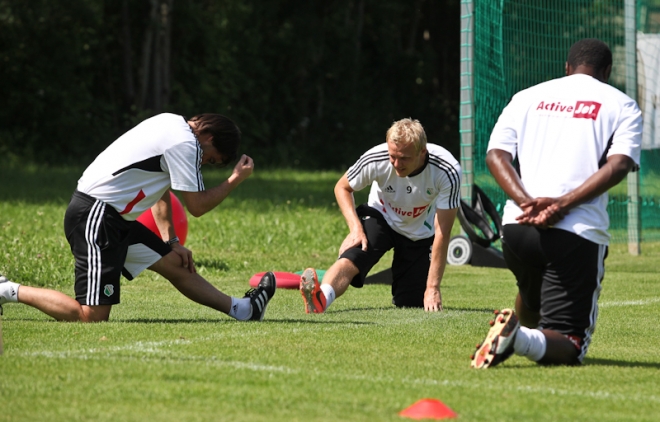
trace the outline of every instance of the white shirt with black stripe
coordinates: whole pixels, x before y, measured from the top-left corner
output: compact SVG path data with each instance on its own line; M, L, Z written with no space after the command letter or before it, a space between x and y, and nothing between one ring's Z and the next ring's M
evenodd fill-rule
M443 147L433 144L427 144L428 156L422 171L414 176L399 177L390 163L387 142L372 148L363 154L357 162L347 170L347 178L352 189L358 191L371 185L368 201L369 206L379 210L393 230L414 241L428 238L434 235L434 218L436 209L453 209L458 207L460 203L461 170L458 161Z
M635 163L639 164L642 134L642 121L641 112L635 101L617 89L588 75L574 74L539 84L516 94L502 112L491 134L488 150L497 149L509 152L514 158L518 158L522 183L531 197L559 197L577 188L599 169L599 162L611 137L612 143L606 155L622 154L632 158ZM607 244L609 240L607 207L608 195L604 194L573 209L553 227L570 231L597 244ZM503 224L514 224L522 211L513 201L509 200L504 209Z
M78 181L78 190L104 202L114 208L127 220L131 221L136 219L146 210L155 204L170 187L175 190L193 192L203 191L204 187L201 169L202 150L186 119L179 115L164 113L147 119L117 139L92 162Z

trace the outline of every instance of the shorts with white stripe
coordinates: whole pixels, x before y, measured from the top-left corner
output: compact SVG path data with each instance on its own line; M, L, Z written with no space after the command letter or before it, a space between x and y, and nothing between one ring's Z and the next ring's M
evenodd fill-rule
M512 224L503 226L503 237L502 248L507 265L515 275L522 300L527 308L540 314L539 328L551 329L566 335L581 352L578 358L580 362L586 353L594 331L598 312L598 300L604 275L604 261L607 255L607 246L594 243L575 234L561 229L539 229L535 227Z
M394 249L393 261L391 266L393 281L391 290L393 298L392 303L398 307L424 307L424 298L430 265L431 251L434 237L414 241L394 231L379 211L365 204L357 207L356 211L361 220L364 232L368 240L368 248L366 252L359 247L348 249L339 257L349 260L358 268L359 272L350 283L353 287L360 288L364 285L365 277L388 250Z
M114 208L86 194L75 191L68 206L64 220L64 231L75 259L75 287L76 299L80 304L91 306L120 304L120 278L122 274L129 280L170 252L172 248L165 244L160 238L139 222L124 220ZM131 253L131 249L139 250L140 254ZM141 262L135 262L137 258Z

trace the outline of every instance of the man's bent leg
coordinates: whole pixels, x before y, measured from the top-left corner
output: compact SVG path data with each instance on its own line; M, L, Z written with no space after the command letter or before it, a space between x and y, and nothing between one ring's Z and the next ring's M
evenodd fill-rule
M516 297L515 303L515 307L516 313L522 326L530 328L537 328L540 320L540 313L532 310L525 306L524 302L519 292Z
M21 285L18 292L18 302L31 306L50 316L59 321L71 321L92 322L107 321L109 317L112 305L94 306L89 306L81 305L74 299L58 291Z
M604 262L608 246L596 244L575 234L557 229L548 229L541 237L545 256L549 259L548 269L545 274L543 283L540 328L548 340L547 352L540 363L549 364L580 364L587 351L596 325L598 311L597 301L601 290L601 283L604 276Z
M542 359L536 362L541 364L552 365L577 365L581 362L578 360L579 350L571 340L563 334L553 330L547 329L542 329L541 331L544 335L546 339L546 352Z
M396 241L392 265L392 271L393 279L391 291L392 291L392 302L396 307L417 308L424 308L424 298L427 287L427 283L430 266L431 253L433 241L433 237L416 241L413 241L398 234L392 234Z

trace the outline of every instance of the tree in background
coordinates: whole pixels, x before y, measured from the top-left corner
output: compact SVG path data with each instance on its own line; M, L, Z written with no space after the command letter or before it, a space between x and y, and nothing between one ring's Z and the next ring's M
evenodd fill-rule
M299 166L307 168L343 168L369 146L379 142L392 121L410 116L422 121L432 142L441 143L458 154L459 2L426 0L331 0L315 2L299 0L217 0L118 0L0 0L0 85L4 104L0 111L0 152L45 163L87 161L117 136L144 118L165 110L190 116L202 112L226 113L244 130L243 150L253 156L260 166Z

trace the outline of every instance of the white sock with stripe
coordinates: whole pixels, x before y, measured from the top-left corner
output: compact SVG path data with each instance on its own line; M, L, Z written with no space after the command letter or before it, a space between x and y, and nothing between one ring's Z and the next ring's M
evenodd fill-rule
M326 299L326 310L334 301L336 297L336 294L333 287L329 284L321 284L320 288L324 294L324 295Z
M18 291L20 284L10 281L5 277L0 274L0 303L13 302L18 302Z
M252 315L252 307L249 298L240 298L231 297L231 307L228 315L238 320L248 320Z
M540 330L527 328L522 325L519 329L514 342L514 353L520 356L524 356L533 361L539 361L545 355L547 343L545 336Z

